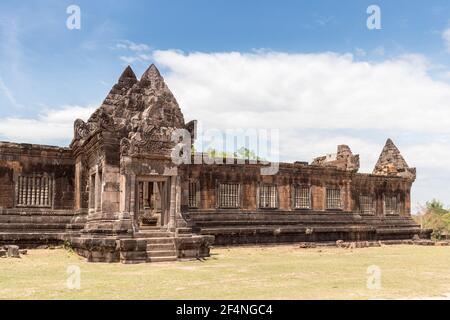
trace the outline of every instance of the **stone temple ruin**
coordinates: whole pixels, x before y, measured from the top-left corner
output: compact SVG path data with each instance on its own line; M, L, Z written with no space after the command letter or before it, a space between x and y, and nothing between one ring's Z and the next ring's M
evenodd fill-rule
M0 245L15 245L26 248L66 243L89 261L134 263L167 261L208 257L211 245L227 245L306 242L391 240L408 239L415 237L429 238L430 232L421 230L410 216L410 190L415 178L415 169L409 167L392 141L388 141L372 174L359 173L359 156L353 154L348 146L339 146L337 154L315 159L311 165L301 162L279 164L279 172L274 175L261 175L261 164L251 162L228 164L174 164L170 154L175 145L170 136L176 129L187 129L194 138L196 121L186 123L178 103L153 64L138 81L130 66L125 70L102 104L87 122L76 120L73 140L69 148L2 142L0 146Z

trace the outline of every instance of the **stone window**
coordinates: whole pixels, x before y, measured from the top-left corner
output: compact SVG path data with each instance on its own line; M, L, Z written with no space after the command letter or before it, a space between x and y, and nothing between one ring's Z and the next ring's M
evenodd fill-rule
M359 199L360 205L360 212L363 214L371 215L375 213L374 212L373 200L371 196L363 195L361 195Z
M53 192L53 178L47 175L23 175L18 177L16 184L16 200L17 206L22 207L46 207L48 208L52 206Z
M240 191L241 187L240 184L232 184L226 183L228 184L219 184L219 201L218 203L220 208L236 208L240 207Z
M260 208L273 209L278 207L278 190L276 185L261 185L259 193L259 206Z
M384 200L385 208L385 214L388 215L393 215L398 214L398 204L397 197L393 196L385 196L385 202Z
M189 184L189 202L188 204L189 208L198 208L200 191L199 185L198 181L190 181Z
M327 188L326 191L326 208L329 209L342 209L341 190L338 188Z
M311 200L310 187L308 186L295 186L294 189L294 195L293 199L295 209L310 209L311 207Z

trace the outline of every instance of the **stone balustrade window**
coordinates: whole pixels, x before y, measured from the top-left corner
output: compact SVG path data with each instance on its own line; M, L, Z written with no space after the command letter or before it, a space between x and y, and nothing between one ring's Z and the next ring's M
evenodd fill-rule
M259 204L260 208L271 209L278 208L278 189L276 185L263 185L260 187L259 196Z
M385 206L385 214L388 215L394 215L399 213L399 211L397 197L393 196L385 196L384 204Z
M192 182L189 182L189 202L188 204L189 208L198 208L199 200L199 192L200 190L198 181L193 181L195 182L190 181Z
M18 207L39 207L48 208L52 206L53 192L53 177L46 175L23 175L18 177L16 184L16 203Z
M219 200L218 204L220 208L239 208L240 206L240 192L241 188L240 184L224 184L220 183L219 186L218 190Z
M293 199L295 209L311 209L311 198L310 187L308 186L294 186L294 195Z
M327 188L326 191L326 208L330 210L337 209L342 209L341 189L337 188Z
M375 212L373 204L373 198L370 196L365 195L361 195L359 199L360 203L360 212L363 214L369 215L373 215Z

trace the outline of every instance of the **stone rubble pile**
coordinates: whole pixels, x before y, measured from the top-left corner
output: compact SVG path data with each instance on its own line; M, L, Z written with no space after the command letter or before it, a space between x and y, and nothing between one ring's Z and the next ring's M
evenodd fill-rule
M424 239L415 239L411 240L394 240L372 241L346 242L340 239L334 243L321 243L307 242L303 242L299 244L299 248L303 249L307 249L319 247L335 247L347 249L352 249L374 247L379 247L389 245L409 245L432 246L450 246L450 241L440 241Z

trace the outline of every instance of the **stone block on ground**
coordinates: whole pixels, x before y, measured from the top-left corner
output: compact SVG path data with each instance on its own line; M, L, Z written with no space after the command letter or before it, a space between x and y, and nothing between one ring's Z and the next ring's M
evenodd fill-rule
M317 244L316 243L312 243L304 242L305 243L300 243L299 247L302 248L316 248L317 246Z
M11 246L7 246L7 256L13 258L20 258L19 248L18 246L10 245Z
M338 240L336 241L336 245L338 248L342 248L344 245L344 241L342 240Z

